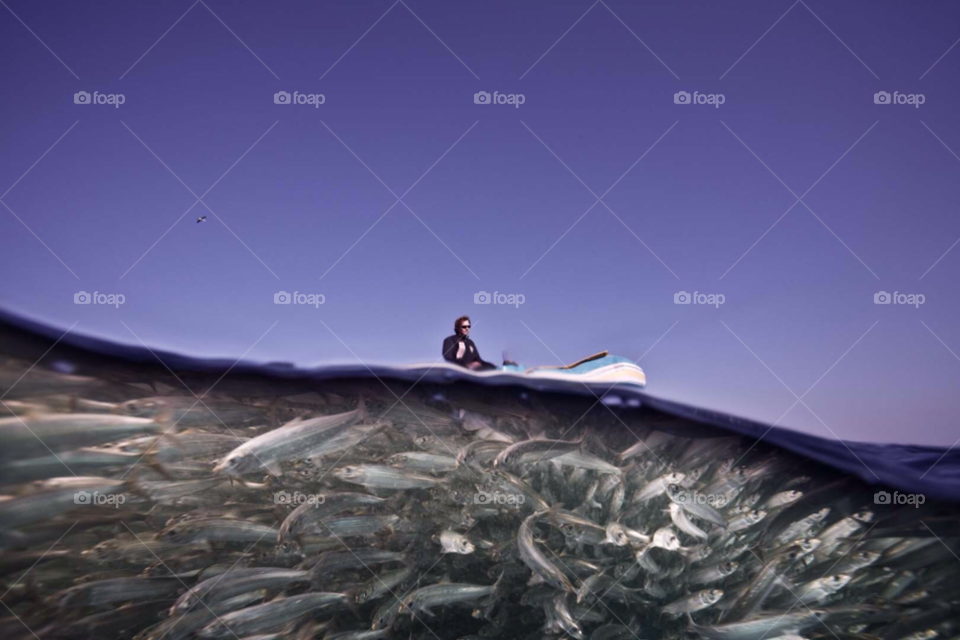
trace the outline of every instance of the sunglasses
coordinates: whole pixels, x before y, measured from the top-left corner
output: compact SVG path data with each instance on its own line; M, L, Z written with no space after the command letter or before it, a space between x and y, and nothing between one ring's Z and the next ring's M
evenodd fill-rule
M461 325L461 329L469 329L472 327L469 325Z

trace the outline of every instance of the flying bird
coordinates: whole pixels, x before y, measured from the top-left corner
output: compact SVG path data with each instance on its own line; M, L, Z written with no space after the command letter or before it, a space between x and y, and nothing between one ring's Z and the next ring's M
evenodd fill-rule
M200 216L202 217L198 217L196 222L199 224L200 223L205 221L206 220L206 216Z

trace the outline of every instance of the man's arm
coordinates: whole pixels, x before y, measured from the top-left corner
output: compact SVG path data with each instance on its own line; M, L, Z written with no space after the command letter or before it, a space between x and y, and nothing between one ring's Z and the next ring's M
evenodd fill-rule
M471 343L473 347L474 351L473 367L471 368L480 368L495 369L496 365L487 362L483 360L475 343Z
M452 363L457 364L456 354L457 344L455 337L449 337L444 340L442 347L442 355L444 360Z

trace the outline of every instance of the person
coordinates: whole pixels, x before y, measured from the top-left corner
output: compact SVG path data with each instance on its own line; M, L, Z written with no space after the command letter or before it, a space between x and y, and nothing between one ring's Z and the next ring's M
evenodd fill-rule
M489 370L496 370L497 366L482 359L475 344L469 337L472 322L468 316L462 316L456 319L454 327L455 334L444 339L442 349L442 353L444 360L472 370L484 371Z

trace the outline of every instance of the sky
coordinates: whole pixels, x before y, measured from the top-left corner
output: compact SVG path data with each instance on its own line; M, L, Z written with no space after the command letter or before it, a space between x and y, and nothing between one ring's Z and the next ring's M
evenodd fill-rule
M424 0L325 2L316 0L74 3L3 0L0 10L0 70L6 95L0 106L0 307L64 329L181 353L301 364L434 362L457 316L469 313L480 354L498 363L503 350L527 366L567 363L604 349L637 361L647 372L649 393L831 438L952 446L960 436L960 306L955 285L960 274L960 159L959 4L882 1L627 2L623 0L455 3ZM282 291L295 301L276 305Z

